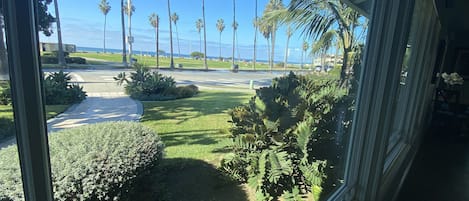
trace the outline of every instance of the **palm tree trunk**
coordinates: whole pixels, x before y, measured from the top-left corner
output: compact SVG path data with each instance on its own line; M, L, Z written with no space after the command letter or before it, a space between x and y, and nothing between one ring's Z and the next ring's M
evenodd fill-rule
M204 34L204 66L206 70L208 70L207 59L207 53L206 36L206 31L205 14L205 5L204 0L202 0L202 8L203 14Z
M233 27L233 31L232 48L232 68L234 71L235 64L234 60L235 54L235 28ZM233 0L233 25L236 21L236 17L235 12L236 14L235 0Z
M4 19L3 14L0 10L0 78L2 78L4 77L2 76L9 77L9 71L8 62L5 43L4 38L3 28L4 26Z
M301 62L300 69L303 69L304 61L304 52L306 52L302 50L301 55Z
M124 14L124 0L121 0L121 18L122 36L122 61L125 67L127 67L127 63L126 46L126 36L125 31Z
M347 78L347 74L349 70L348 64L349 56L348 54L351 50L351 48L349 47L345 48L343 48L343 62L340 75L340 79L342 83L342 85L343 87L345 83L346 85Z
M59 12L57 0L54 0L55 7L56 21L57 28L58 44L58 63L61 67L65 67L66 65L64 55L62 39L60 21Z
M103 15L105 16L104 22L104 26L103 41L103 53L106 53L106 29L107 15Z
M257 12L258 0L255 0L255 20L256 20L254 39L254 44L253 61L253 70L256 70L256 51L257 41L258 27L257 22L258 14Z
M273 67L275 60L274 62L275 54L275 45L276 31L277 27L274 23L274 25L272 25L271 42L272 46L271 44L271 61L272 59L270 66L271 64L271 71Z
M132 46L133 40L131 32L131 16L132 10L131 12L132 6L131 0L127 0L128 14L128 34L129 40L128 38L129 52L129 59L130 64L133 64L132 55Z
M240 57L239 44L239 40L237 40L238 38L237 31L236 29L236 50L238 58L237 57L238 64L240 61Z
M180 50L180 46L178 32L178 27L176 23L175 24L177 38L178 48L178 57L181 57Z
M199 52L202 52L202 36L200 31L199 34Z
M285 72L287 67L288 61L288 51L290 36L287 36L286 45L285 53L284 62L284 70Z
M159 68L159 32L158 27L155 28L156 40L156 67Z
M271 54L270 42L268 38L267 39L267 43L268 49L267 53L268 57L268 60L270 71L274 70L272 68L272 63L271 65L272 59L271 61L271 56L270 52Z
M219 41L219 59L222 60L221 53L221 37L222 33L220 30Z
M170 69L173 70L174 68L173 50L173 46L172 33L172 24L171 17L170 4L170 0L167 0L168 7L169 25L170 31L169 29L170 33Z

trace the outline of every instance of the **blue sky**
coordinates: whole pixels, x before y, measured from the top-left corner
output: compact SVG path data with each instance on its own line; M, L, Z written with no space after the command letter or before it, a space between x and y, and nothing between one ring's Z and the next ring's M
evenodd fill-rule
M85 0L81 1L59 0L59 5L62 29L62 35L64 43L76 44L77 46L102 48L103 44L103 30L104 16L98 8L99 0ZM132 17L132 33L135 39L133 50L138 51L155 51L155 33L148 21L148 16L155 11L160 17L160 49L169 52L169 24L167 6L167 0L133 0L136 10ZM233 2L229 0L205 0L205 6L207 29L207 56L219 56L219 33L216 28L216 21L220 18L224 19L226 27L222 34L222 56L231 57L232 39L232 18ZM185 54L199 50L199 36L195 26L195 21L202 17L202 0L171 0L171 12L176 12L179 16L178 27L181 53ZM252 58L253 48L254 29L252 23L254 16L255 0L236 0L236 17L239 24L238 31L238 39L239 51L241 58ZM110 0L111 10L107 17L106 48L122 49L119 0ZM291 38L289 48L289 61L299 62L301 55L301 46L303 39L298 30ZM286 40L285 27L280 27L277 33L275 61L282 61L285 53ZM258 59L267 59L267 41L258 33ZM58 39L55 34L49 37L41 35L41 42L54 42ZM261 15L268 0L258 0L258 14ZM174 52L177 53L177 43L175 32L173 36L174 46ZM48 9L55 15L52 3ZM286 6L290 1L283 1ZM176 30L173 25L173 33Z

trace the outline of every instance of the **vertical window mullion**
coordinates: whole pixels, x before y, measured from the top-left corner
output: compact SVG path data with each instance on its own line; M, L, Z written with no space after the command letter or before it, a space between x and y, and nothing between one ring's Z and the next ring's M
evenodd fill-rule
M42 96L41 73L39 60L38 47L38 36L35 19L36 17L37 1L29 0L10 0L5 2L5 18L7 46L9 52L8 57L11 76L12 95L16 128L17 141L20 161L24 192L26 201L53 201L51 176L45 116Z

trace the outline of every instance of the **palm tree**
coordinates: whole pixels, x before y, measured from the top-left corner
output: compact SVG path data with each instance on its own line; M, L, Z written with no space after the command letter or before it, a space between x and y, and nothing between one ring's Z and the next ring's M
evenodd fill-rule
M55 9L56 19L57 30L58 42L58 63L61 67L65 67L66 65L64 55L62 39L61 28L60 23L59 10L57 0L54 0Z
M337 34L335 31L336 30L329 30L320 37L319 39L312 47L311 53L313 54L317 54L321 55L321 64L325 71L325 65L324 58L328 49L332 47L334 39Z
M126 39L125 28L124 17L125 9L124 4L124 0L121 0L121 15L122 39L122 61L124 66L127 67L127 63L126 46Z
M129 55L130 64L132 64L133 63L132 58L132 49L133 37L131 31L132 20L131 19L132 16L135 11L135 8L131 1L132 0L127 0L126 5L124 8L125 13L128 17L128 37L127 41L129 46L129 52L128 57Z
M106 29L107 15L111 9L111 6L110 6L108 1L106 0L101 0L101 3L99 4L99 8L103 14L104 16L104 23L103 40L103 52L106 53Z
M253 50L254 48L253 55L253 70L257 69L256 68L256 56L257 36L259 23L258 18L258 12L257 14L258 6L258 0L255 0L255 16L253 24L254 28L255 28L254 39Z
M171 20L174 24L176 29L177 42L178 46L178 54L180 57L180 49L179 40L178 31L177 22L179 19L179 17L175 11L171 16Z
M236 5L235 0L233 0L233 25L232 23L233 31L233 35L232 52L232 67L234 70L235 66L234 62L235 46L235 39L236 29L234 25L235 25L236 21Z
M198 19L196 22L196 27L199 34L199 52L202 52L201 47L202 49L202 42L201 35L201 31L204 26L203 20L202 19Z
M217 25L216 23L217 30L218 30L220 34L219 35L219 57L220 61L222 59L221 52L221 39L222 33L225 28L224 20L220 18L220 19L217 20Z
M172 34L172 26L171 15L170 4L170 0L167 0L168 14L169 18L170 40L170 69L173 70L174 68L173 49L173 45Z
M233 26L233 27L235 31L236 44L236 48L237 56L238 56L237 59L238 63L240 61L240 57L239 46L239 42L237 33L237 29L239 25L237 21L235 21L232 26Z
M354 35L356 28L360 26L358 21L359 15L356 11L346 5L339 0L331 0L327 1L319 0L291 0L289 7L289 13L288 17L291 22L296 23L297 27L303 27L303 32L312 37L325 41L322 37L330 37L331 29L338 38L339 38L341 43L343 56L343 63L341 69L340 77L342 84L346 83L348 75L351 71L349 63L350 56L349 54L356 43L356 39Z
M276 17L270 17L271 13L274 13L281 10L285 10L283 5L282 0L269 0L269 2L266 6L264 12L263 20L270 24L271 28L271 47L272 47L271 51L271 55L270 59L272 60L270 64L272 69L274 61L275 55L275 46L276 32L281 19Z
M156 13L152 13L149 17L149 21L152 27L155 28L156 46L156 67L159 68L159 17Z
M207 53L206 36L206 26L204 26L204 64L205 69L208 70L207 59ZM203 20L203 24L205 25L206 24L205 17L205 5L204 0L202 0L202 4Z
M9 74L7 58L7 52L4 40L4 32L3 30L5 26L4 26L5 24L4 17L2 9L0 9L0 77L1 79L3 75L8 76Z
M270 71L274 70L271 68L273 67L272 62L270 51L270 40L269 40L271 36L271 30L272 28L270 24L265 21L259 20L259 27L260 31L264 37L267 41L267 47L268 45L267 53L270 70Z
M301 62L300 68L303 69L304 57L304 53L306 53L309 48L309 46L308 42L304 41L302 47Z
M288 63L288 54L289 42L291 37L293 33L291 28L292 27L288 26L286 32L287 39L286 42L285 56L284 59L284 69L285 71Z

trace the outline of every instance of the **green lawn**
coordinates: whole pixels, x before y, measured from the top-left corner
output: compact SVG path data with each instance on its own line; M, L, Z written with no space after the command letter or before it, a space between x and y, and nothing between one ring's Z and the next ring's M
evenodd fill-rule
M188 200L248 200L248 194L245 187L231 182L216 169L223 155L230 151L226 148L231 143L228 130L230 126L227 111L235 106L246 103L253 92L204 91L192 98L175 100L174 101L144 102L144 112L142 123L156 131L162 139L166 146L166 157L139 186L137 195L133 195L133 200L152 200L156 197L166 200L176 200L181 201Z
M122 62L122 58L120 54L102 53L87 53L80 52L76 53L71 53L70 56L75 57L83 57L109 61L118 63ZM198 69L203 69L203 60L190 59L180 58L175 57L174 61L176 68L178 64L182 64L183 68ZM206 60L210 69L231 69L231 61ZM146 66L156 66L156 57L142 56L137 54L133 56L138 60L138 62ZM252 70L252 64L248 62L238 62L240 70ZM170 58L160 57L160 67L169 67ZM269 65L257 62L256 65L256 70L269 70ZM283 70L283 66L275 66L273 70ZM288 70L298 70L298 67L288 66ZM94 62L93 60L89 62Z
M4 105L0 105L0 141L4 140L3 139L11 137L13 134L13 113L12 106ZM65 111L70 105L46 105L46 118L48 119L52 118Z

